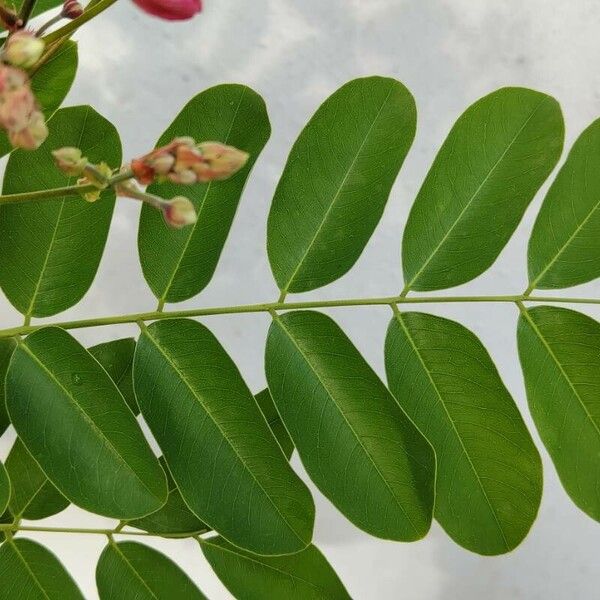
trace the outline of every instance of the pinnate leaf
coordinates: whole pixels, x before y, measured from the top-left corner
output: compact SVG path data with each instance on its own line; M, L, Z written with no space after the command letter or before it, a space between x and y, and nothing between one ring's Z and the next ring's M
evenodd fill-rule
M133 542L122 542L116 543L111 541L101 554L96 571L96 579L100 600L120 600L124 599L147 600L206 600L205 596L201 593L188 576L172 561L161 553L147 546Z
M275 279L282 292L305 292L325 285L344 275L357 261L382 216L390 191L414 138L416 126L416 110L412 94L399 82L391 78L369 77L349 82L332 95L318 110L301 133L292 150L275 194L268 221L267 249Z
M431 443L436 451L437 463L435 518L455 541L471 551L487 555L506 553L516 547L527 534L537 514L542 492L542 469L539 456L520 414L485 348L473 333L454 321L422 313L397 313L389 326L385 350L386 368L390 389L401 405Z
M434 290L452 287L467 282L481 274L491 266L512 235L530 202L559 159L563 145L564 127L561 110L557 102L549 96L526 88L502 88L478 100L461 115L442 146L420 190L409 215L403 238L402 255L406 290Z
M77 303L88 290L96 274L106 241L114 207L115 195L111 189L104 191L98 201L90 203L79 197L68 197L45 201L1 205L0 210L0 285L11 303L23 314L36 317L42 317L54 315ZM78 146L92 163L105 161L113 168L119 167L121 162L121 149L119 137L113 125L87 105L59 110L53 118L49 137L37 151L15 151L10 156L5 173L3 193L9 194L57 188L76 183L75 178L68 178L54 166L51 151L62 146Z
M162 451L170 471L186 503L199 518L236 545L260 554L285 554L301 550L309 544L312 536L314 506L309 491L291 469L237 368L218 341L206 327L192 320L176 319L159 321L144 329L137 346L134 365L134 383L140 409Z
M242 600L350 600L350 596L330 564L313 544L295 555L272 557L255 555L239 549L218 536L199 541L204 555L221 581L235 597Z
M11 421L25 446L60 492L75 504L94 513L121 519L131 519L152 513L165 503L167 493L165 476L143 435L134 417L114 383L94 358L68 333L56 327L40 329L20 342L13 355L7 375L7 406Z
M597 400L600 389L600 324L586 315L565 308L541 306L522 311L518 328L519 355L523 371L530 410L541 438L550 455L564 488L577 506L595 520L600 521L600 405Z
M348 519L370 534L387 539L410 541L423 537L429 529L432 515L435 460L432 448L410 421L380 380L336 323L322 313L304 311L287 313L274 319L269 332L266 351L266 374L269 387L278 411L309 475L319 488Z

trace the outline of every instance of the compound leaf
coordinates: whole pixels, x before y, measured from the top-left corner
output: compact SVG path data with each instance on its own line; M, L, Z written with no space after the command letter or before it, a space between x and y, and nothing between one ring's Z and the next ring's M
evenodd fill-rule
M274 197L268 220L267 248L272 269L277 283L282 292L305 292L325 285L344 275L358 259L382 216L392 186L413 140L416 127L416 108L412 94L399 82L390 78L370 77L349 82L332 95L319 109L301 133L292 150Z
M40 544L29 539L17 538L4 543L0 548L0 600L85 600L83 596L70 576L53 553Z
M600 276L600 186L600 170L595 167L600 161L600 120L596 120L578 138L548 192L533 228L528 250L528 264L530 289L565 288L590 281Z
M409 312L397 313L389 326L385 350L386 368L390 389L400 404L435 448L437 465L435 518L455 541L469 550L486 555L505 553L516 547L526 536L537 514L542 494L542 468L539 456L520 414L485 348L473 333L456 322L428 314Z
M75 504L94 513L121 519L137 518L153 512L165 503L167 493L165 476L127 405L112 380L92 356L68 333L56 327L40 329L20 342L12 357L7 376L7 407L12 423L25 446L60 492Z
M305 550L290 556L267 557L248 553L233 546L220 537L199 540L204 555L221 581L236 598L250 600L350 600L350 596L328 561L314 545L308 546Z
M309 475L318 487L349 520L370 534L387 539L410 541L423 537L429 529L432 515L435 460L432 448L410 421L391 395L351 342L333 320L317 311L289 312L274 319L269 332L266 351L266 372L269 388L278 411Z
M29 316L42 317L54 315L77 303L87 292L96 274L106 241L114 207L115 195L112 190L105 190L97 202L90 203L79 197L68 197L45 201L1 205L0 210L0 285L11 303L22 313ZM37 151L16 151L11 154L6 168L3 193L8 194L55 188L75 184L75 178L68 178L54 166L50 151L63 146L78 146L92 163L106 161L113 169L121 165L121 150L119 137L113 125L87 105L59 110L53 118L49 137Z
M236 147L251 154L248 163L241 171L226 181L188 186L165 183L151 185L149 191L167 199L181 195L191 198L196 208L198 219L195 225L175 231L166 226L160 211L148 206L142 208L138 240L140 258L145 278L156 297L162 302L180 302L196 295L207 286L213 275L230 229L246 182L252 167L270 136L270 124L263 99L247 86L227 84L214 87L197 95L183 109L158 141L158 146L165 145L176 137L190 136L199 141L220 141Z
M310 493L290 467L236 366L210 331L201 324L191 320L178 319L157 322L144 329L137 346L134 367L134 384L141 411L162 451L170 471L186 503L199 518L236 545L260 554L281 554L297 552L310 544L315 509Z
M436 290L459 285L477 277L491 266L512 235L530 202L559 159L563 145L564 127L561 110L557 102L549 96L526 88L502 88L478 100L458 119L441 148L411 209L403 237L402 254L406 290Z
M163 554L145 545L129 541L120 543L110 542L101 554L96 571L96 579L100 600L121 600L127 598L138 600L206 600L206 598L183 571L172 561Z
M530 410L541 438L550 455L564 488L576 505L594 519L600 522L600 405L597 400L600 389L600 324L586 315L564 308L541 306L522 311L518 328L519 355L523 371Z

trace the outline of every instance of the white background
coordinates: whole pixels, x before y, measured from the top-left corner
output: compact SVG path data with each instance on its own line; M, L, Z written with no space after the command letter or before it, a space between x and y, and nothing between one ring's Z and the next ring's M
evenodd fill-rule
M419 114L417 138L395 186L381 224L354 269L341 280L309 296L319 298L391 295L402 287L398 246L409 207L439 146L457 116L475 99L503 85L524 85L555 95L562 105L567 123L567 148L582 129L600 114L600 7L593 1L373 0L205 0L206 11L189 23L174 24L147 17L126 0L122 0L80 33L80 71L66 104L90 103L119 127L127 157L148 151L182 105L200 90L225 81L249 84L266 98L274 133L251 177L216 275L202 295L180 307L242 304L276 299L277 293L265 254L265 227L270 200L291 144L311 114L326 97L347 80L370 73L392 76L404 81L416 98ZM544 451L545 489L539 517L526 541L508 557L482 558L457 547L436 524L426 540L410 545L378 541L355 529L315 490L318 516L315 539L356 599L500 599L512 598L556 600L598 598L600 527L569 502ZM67 319L152 310L156 304L141 275L135 244L139 207L128 201L118 202L106 252L93 287L81 303L60 317ZM515 343L516 309L510 305L442 305L423 308L461 320L482 338L530 425ZM265 315L205 318L237 363L251 388L257 392L265 384L261 361L268 321ZM526 241L543 193L543 189L531 206L516 234L488 274L451 293L503 294L520 293L526 286ZM35 535L58 554L88 598L96 598L94 566L105 542L101 536L41 534ZM382 374L383 342L389 309L348 308L331 311L375 368ZM178 561L212 600L231 598L204 562L195 541L148 541ZM110 520L92 517L72 507L46 524L60 526L111 526ZM77 331L76 336L88 345L135 332L132 326ZM1 327L20 324L22 318L0 297ZM600 284L590 284L568 293L581 296L600 296ZM13 438L12 430L0 440L1 458L6 456Z

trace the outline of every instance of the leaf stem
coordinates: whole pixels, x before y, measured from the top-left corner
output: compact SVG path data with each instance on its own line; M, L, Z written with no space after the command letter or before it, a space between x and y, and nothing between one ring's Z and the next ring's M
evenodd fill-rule
M67 23L55 31L47 35L43 38L47 45L65 37L69 36L81 26L108 8L117 1L115 0L101 0L97 2L90 2L81 16Z
M543 296L501 295L499 296L423 296L405 297L397 296L368 298L340 299L286 303L275 302L233 306L199 308L175 311L153 311L113 316L40 324L26 325L0 330L0 339L29 334L42 328L51 325L67 329L77 329L147 322L166 319L199 317L219 315L254 313L272 313L276 311L347 307L405 305L459 303L513 303L533 302L600 305L600 298L570 298Z
M167 534L159 534L150 532L138 531L127 531L119 529L77 528L58 527L24 526L12 524L0 524L0 531L10 535L20 531L27 532L58 533L84 534L110 536L118 535L131 536L158 537L173 539L183 539L197 536L203 533L206 533L210 530Z
M4 195L0 195L0 205L7 204L14 204L35 201L45 201L63 197L74 196L79 196L84 193L93 191L99 189L91 183L85 185L74 185L57 188L12 194ZM127 171L114 176L108 181L108 185L112 186L126 180L130 179L132 175L131 171Z

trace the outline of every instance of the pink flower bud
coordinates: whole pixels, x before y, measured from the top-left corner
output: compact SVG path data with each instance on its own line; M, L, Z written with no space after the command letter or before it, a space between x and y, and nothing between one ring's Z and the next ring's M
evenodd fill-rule
M47 137L49 132L45 122L44 116L38 109L30 116L30 120L25 128L15 131L9 131L9 140L13 146L29 150L33 150L38 148L43 143Z
M217 181L227 179L240 170L246 163L249 157L248 153L242 151L230 146L216 142L204 142L197 145L204 160L194 168L200 182Z
M73 19L77 18L83 14L84 10L82 5L76 0L66 0L63 5L63 8L61 14L64 18Z
M189 199L182 196L178 196L163 204L162 206L162 210L165 221L170 226L178 229L193 224L197 221L197 215L193 204Z
M82 152L79 148L69 147L63 147L52 152L56 166L64 173L69 176L78 177L82 175L88 163L87 158L82 156Z
M160 18L168 20L185 20L189 19L202 10L202 4L201 0L133 0L135 4L147 13Z
M33 32L22 30L10 34L2 50L2 59L6 62L14 66L27 69L33 66L41 57L45 48L45 44L43 40L35 36Z

